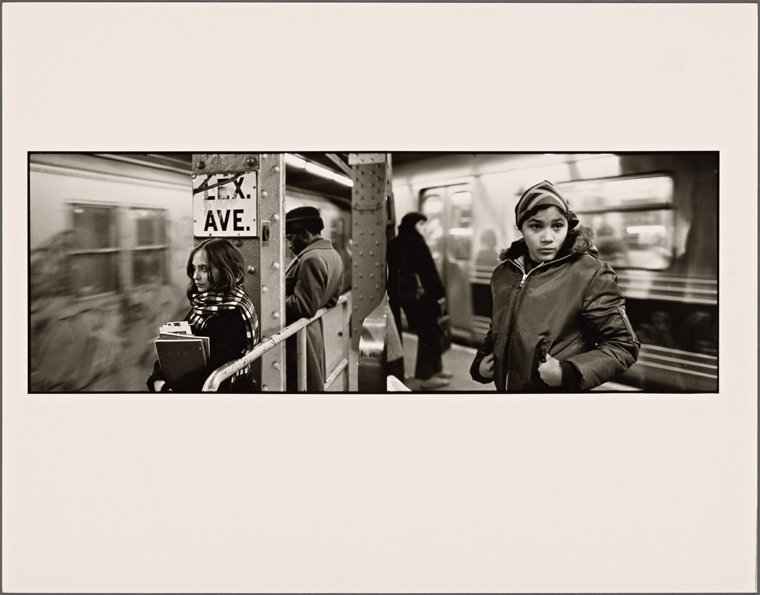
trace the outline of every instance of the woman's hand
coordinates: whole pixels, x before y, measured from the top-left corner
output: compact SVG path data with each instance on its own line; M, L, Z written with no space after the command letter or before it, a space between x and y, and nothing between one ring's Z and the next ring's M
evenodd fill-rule
M161 392L163 386L165 385L166 381L162 379L159 379L154 381L154 388L155 392Z
M489 380L492 380L494 376L494 356L492 353L485 356L481 361L479 365L478 371L481 376Z
M559 360L547 353L545 361L541 362L538 367L538 371L542 381L546 384L552 387L559 387L562 383L562 371Z

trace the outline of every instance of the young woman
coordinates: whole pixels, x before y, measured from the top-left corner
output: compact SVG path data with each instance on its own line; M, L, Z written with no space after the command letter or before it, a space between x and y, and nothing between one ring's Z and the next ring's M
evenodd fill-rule
M621 374L635 362L639 351L639 344L625 312L624 302L611 267L598 259L591 230L580 225L568 202L550 182L544 181L524 191L515 208L516 223L523 236L500 254L501 263L494 272L491 280L492 308L491 327L479 349L470 369L472 378L484 384L493 381L499 391L574 391L591 389Z
M251 349L258 342L258 321L254 306L244 290L244 262L241 254L227 239L213 238L202 242L191 251L187 263L187 274L190 279L187 295L192 308L186 317L195 336L207 336L210 340L210 354L208 363L205 368L189 373L171 383L165 380L157 361L147 383L149 391L199 392L209 375L221 365L238 358ZM220 391L245 391L253 388L249 370L245 369L221 385Z

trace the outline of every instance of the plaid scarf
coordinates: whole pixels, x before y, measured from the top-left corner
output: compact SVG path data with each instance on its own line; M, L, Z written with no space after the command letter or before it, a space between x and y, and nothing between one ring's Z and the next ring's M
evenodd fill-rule
M254 305L243 289L238 286L225 293L209 291L195 294L190 298L192 309L187 318L195 334L202 331L210 318L220 311L238 309L244 321L246 332L246 352L250 351L258 341L258 320ZM249 372L251 367L247 367L238 372L235 376L239 376Z

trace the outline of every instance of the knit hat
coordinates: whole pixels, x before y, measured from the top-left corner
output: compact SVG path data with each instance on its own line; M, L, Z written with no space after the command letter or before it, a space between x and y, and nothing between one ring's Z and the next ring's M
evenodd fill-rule
M310 224L317 224L320 232L324 227L324 223L319 212L315 207L308 206L304 206L293 209L286 213L286 234L293 233L298 230L304 228Z
M574 228L579 222L577 217L570 207L568 202L551 182L545 180L524 191L515 208L515 217L518 229L532 212L539 206L543 207L554 206L558 208L563 214L567 218L570 229Z

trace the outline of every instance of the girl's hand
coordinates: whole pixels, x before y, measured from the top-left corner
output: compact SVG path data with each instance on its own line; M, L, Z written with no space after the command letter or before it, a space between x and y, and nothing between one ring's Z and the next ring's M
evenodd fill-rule
M481 361L479 365L478 371L481 376L489 380L492 380L494 376L494 366L495 368L494 358L493 354L487 354Z
M162 388L166 382L163 380L159 379L154 381L154 388L155 392L161 392Z
M558 360L549 354L547 353L545 361L541 362L538 367L538 371L542 381L552 387L557 387L562 385L562 370Z

